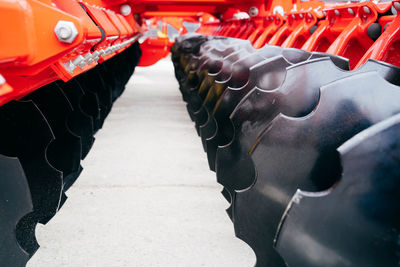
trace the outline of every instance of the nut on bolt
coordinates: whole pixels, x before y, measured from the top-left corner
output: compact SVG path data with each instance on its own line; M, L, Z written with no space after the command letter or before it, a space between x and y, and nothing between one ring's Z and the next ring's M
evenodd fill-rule
M259 11L257 7L253 6L249 8L249 10L248 14L252 17L256 17L259 13Z
M54 29L54 31L59 41L65 43L72 43L76 38L78 34L78 31L74 23L70 21L65 21L61 20L59 21L58 21Z

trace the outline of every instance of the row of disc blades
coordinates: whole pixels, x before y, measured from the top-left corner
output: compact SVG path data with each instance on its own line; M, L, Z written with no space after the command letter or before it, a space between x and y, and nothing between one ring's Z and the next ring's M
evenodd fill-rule
M239 39L188 34L179 37L171 49L176 77L189 114L201 139L211 170L216 172L217 181L224 186L222 193L230 204L227 212L234 225L236 236L251 246L257 257L257 266L397 266L400 261L399 231L400 227L400 144L398 138L400 131L400 69L384 62L369 60L360 68L350 71L347 59L335 55L267 45L256 51L248 41Z
M0 266L25 266L30 257L35 253L39 246L35 237L35 228L37 223L46 224L57 212L62 206L67 198L66 191L76 180L82 171L81 161L85 158L92 146L95 139L94 135L102 126L112 107L114 101L121 95L139 60L141 52L137 42L124 51L90 70L67 82L57 81L40 88L19 100L12 101L0 107L0 123L2 127L0 135Z

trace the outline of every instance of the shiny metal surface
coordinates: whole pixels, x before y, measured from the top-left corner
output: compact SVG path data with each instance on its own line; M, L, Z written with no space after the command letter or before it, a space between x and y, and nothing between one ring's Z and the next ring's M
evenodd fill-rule
M400 146L398 137L400 133L400 115L397 115L373 126L357 135L338 148L340 155L340 161L343 171L339 182L326 191L317 194L299 191L294 195L283 218L276 240L276 248L289 266L398 266L399 260L398 247L398 235L400 219L399 211Z
M276 231L287 206L297 189L314 192L322 191L329 188L340 179L341 168L337 148L354 135L376 123L400 112L400 104L397 100L400 95L400 88L385 81L377 72L368 72L342 79L322 87L318 104L306 117L291 117L281 114L274 119L258 139L252 150L251 157L254 163L256 176L251 187L237 193L234 199L233 214L236 235L250 245L257 255L257 266L266 266L270 264L276 266L283 261L272 246Z
M24 267L29 259L29 254L21 248L20 244L18 243L16 230L19 220L32 211L32 203L28 185L24 172L18 158L0 155L0 164L2 171L0 178L0 208L2 219L0 222L0 229L2 234L0 237L0 262L5 266L9 266ZM32 232L29 238L34 237Z

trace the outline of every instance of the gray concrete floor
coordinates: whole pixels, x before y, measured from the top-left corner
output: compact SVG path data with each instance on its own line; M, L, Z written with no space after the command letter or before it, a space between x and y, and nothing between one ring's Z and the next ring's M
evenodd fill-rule
M38 225L36 234L41 247L28 264L29 267L80 266L113 267L134 266L252 266L255 262L254 253L245 243L235 237L233 227L225 212L228 205L220 193L221 187L216 183L215 174L208 169L206 155L202 150L201 143L189 118L179 92L172 65L168 58L149 68L138 68L130 81L124 94L115 104L102 130L97 133L95 145L83 163L85 169L76 183L68 192L69 199L61 210L46 226Z

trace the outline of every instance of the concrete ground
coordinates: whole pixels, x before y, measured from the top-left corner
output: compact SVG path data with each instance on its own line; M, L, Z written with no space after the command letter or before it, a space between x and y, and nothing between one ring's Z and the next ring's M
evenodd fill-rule
M228 205L220 193L221 187L216 182L215 174L209 171L206 156L181 98L173 72L172 64L168 58L149 68L138 68L130 81L124 94L115 104L103 127L96 136L95 145L83 163L84 171L76 183L68 192L69 199L61 210L46 226L38 225L36 234L41 247L28 264L29 267L79 266L114 267L137 266L252 266L255 262L254 253L246 244L234 236L233 226L225 212Z

